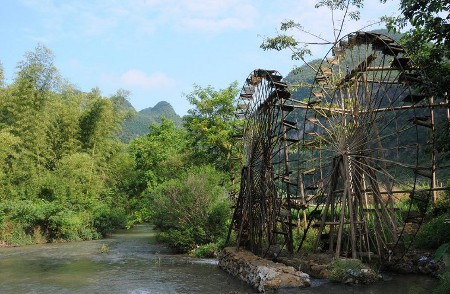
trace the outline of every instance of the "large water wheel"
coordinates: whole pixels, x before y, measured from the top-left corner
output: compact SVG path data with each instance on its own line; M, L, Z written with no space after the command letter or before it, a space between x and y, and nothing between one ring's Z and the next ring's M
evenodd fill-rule
M302 114L304 118L301 133L302 138L299 149L301 189L309 203L316 205L315 217L310 217L309 225L316 228L315 248L333 253L337 256L345 255L354 258L376 255L388 260L393 260L402 256L411 244L424 218L435 181L434 126L431 97L427 94L420 71L405 54L405 50L390 37L372 33L358 32L344 37L334 46L323 60L317 73L311 94L307 101Z

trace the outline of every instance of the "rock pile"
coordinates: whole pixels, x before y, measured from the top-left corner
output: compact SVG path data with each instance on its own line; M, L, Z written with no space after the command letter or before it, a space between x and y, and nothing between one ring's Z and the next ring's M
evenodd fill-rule
M219 267L220 267L232 275L244 281L249 284L260 292L263 292L269 290L274 290L282 288L289 288L310 287L310 280L309 275L295 269L294 267L285 265L280 263L276 263L266 259L261 258L246 250L233 247L226 247L219 256Z
M431 253L425 252L416 251L410 250L400 261L396 261L389 264L389 263L384 266L385 270L396 272L404 274L425 274L435 276L437 276L445 271L445 265L443 261L436 262L433 258Z

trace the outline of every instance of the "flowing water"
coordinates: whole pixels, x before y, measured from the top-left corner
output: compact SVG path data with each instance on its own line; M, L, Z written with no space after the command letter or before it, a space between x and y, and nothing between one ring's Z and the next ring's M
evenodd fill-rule
M139 225L131 230L118 232L111 238L94 241L36 245L14 248L0 248L0 293L148 293L254 293L253 289L218 268L216 260L192 258L173 254L168 248L155 242L154 233L151 226ZM422 276L410 276L390 275L385 281L368 286L349 286L333 284L318 280L313 280L313 287L306 289L289 289L278 291L277 293L353 293L387 294L392 293L430 293L437 283L434 279ZM108 252L102 253L101 246L110 248Z

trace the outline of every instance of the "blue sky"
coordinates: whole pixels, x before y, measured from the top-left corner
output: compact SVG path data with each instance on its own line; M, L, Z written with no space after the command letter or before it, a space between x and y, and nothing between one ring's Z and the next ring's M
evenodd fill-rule
M0 9L0 34L2 41L0 48L0 60L5 70L6 82L10 83L14 77L17 64L27 51L33 51L38 44L44 45L54 52L56 65L62 76L81 90L86 91L98 86L104 96L109 96L121 88L131 91L130 101L137 110L153 106L161 100L169 101L179 115L185 115L190 106L183 95L192 92L194 83L203 87L210 85L217 89L225 88L236 79L241 85L252 70L257 68L276 69L284 76L297 64L291 60L289 52L262 51L259 47L265 37L274 36L282 21L290 19L300 23L307 29L328 39L332 39L331 13L327 10L314 8L314 0L154 0L14 0L3 2ZM377 0L365 0L361 21L348 23L343 28L348 33L359 29L376 20L382 15L397 15L398 1L390 1L383 5ZM322 58L328 48L313 50L313 58ZM298 38L308 38L298 32ZM340 15L336 14L334 19L339 19Z

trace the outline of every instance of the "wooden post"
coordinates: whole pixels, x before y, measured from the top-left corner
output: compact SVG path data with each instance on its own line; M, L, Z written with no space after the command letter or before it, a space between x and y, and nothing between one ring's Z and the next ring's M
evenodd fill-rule
M431 109L431 118L432 138L433 143L432 158L432 181L431 186L432 184L433 202L433 207L436 207L437 199L437 191L435 190L436 186L436 162L437 150L435 145L434 147L436 133L435 135L436 128L435 130L435 109L433 106ZM431 104L432 106L434 102L434 98L432 95L429 99L430 106Z
M350 232L350 239L352 251L352 258L357 258L356 253L356 229L354 221L353 200L352 198L353 194L353 177L351 168L351 164L349 161L348 155L343 155L343 170L342 174L345 175L344 180L345 178L344 184L345 182L345 189L347 190L347 194L342 195L345 197L348 207L349 212Z

